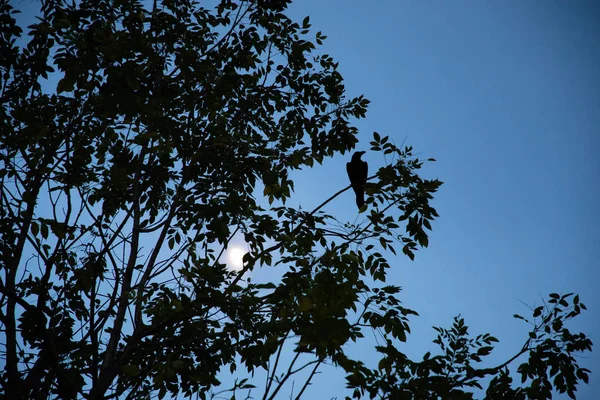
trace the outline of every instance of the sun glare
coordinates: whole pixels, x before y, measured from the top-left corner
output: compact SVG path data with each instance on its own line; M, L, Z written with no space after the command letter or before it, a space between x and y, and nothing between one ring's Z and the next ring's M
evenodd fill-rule
M228 249L227 256L229 266L235 270L241 270L243 266L243 257L246 253L245 249L239 246L233 246Z

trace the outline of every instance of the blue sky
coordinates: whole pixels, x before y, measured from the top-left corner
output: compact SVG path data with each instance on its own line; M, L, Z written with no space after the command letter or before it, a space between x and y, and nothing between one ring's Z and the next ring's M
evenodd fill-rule
M494 365L517 353L526 339L527 325L512 318L512 314L531 314L524 304L537 305L551 292L577 292L590 310L571 323L571 331L583 331L596 343L600 343L598 272L600 253L600 130L600 6L598 2L468 1L432 2L383 0L350 2L305 0L294 4L290 10L297 19L309 14L314 28L328 36L321 51L336 57L350 95L364 94L372 101L366 119L360 122L360 148L366 150L373 131L389 135L399 145L404 139L425 157L438 159L424 170L424 175L445 181L433 204L441 215L433 227L429 248L419 253L414 263L399 255L387 281L402 286L401 301L421 314L412 322L413 331L405 350L416 358L434 348L432 325L450 326L453 316L461 313L473 334L490 332L501 340L490 360ZM346 179L344 165L348 160L340 156L298 176L296 187L300 202L307 210L315 206ZM600 358L596 353L580 362L594 372L588 385L579 388L579 399L595 399L600 392ZM349 192L326 210L341 218L353 219L356 213L353 197ZM327 376L320 376L313 389L315 394L332 387ZM377 154L365 155L372 171L385 162Z
M405 140L424 158L433 157L438 161L425 167L424 176L446 182L433 202L441 216L433 226L429 248L419 252L414 263L402 255L390 260L393 267L387 282L404 287L400 297L405 306L420 312L411 325L413 333L403 350L417 360L427 351L435 351L433 326L450 326L453 316L461 313L473 334L488 332L501 339L487 366L497 365L517 352L525 341L528 326L512 318L513 314L529 315L525 304L537 305L551 292L578 292L589 310L571 324L572 331L583 331L600 344L598 273L600 254L600 138L600 49L595 42L600 36L600 3L589 1L454 1L448 2L379 0L333 1L301 0L292 5L289 12L297 21L309 14L314 28L329 36L319 52L331 54L339 63L350 95L365 94L371 101L367 118L357 123L361 131L359 148L367 151L373 130L390 136L398 145ZM344 164L350 159L348 154L294 175L297 180L295 202L310 210L348 183ZM307 393L307 398L328 398L338 395L344 384L342 375L325 368ZM349 191L326 206L325 211L344 221L357 218L353 194ZM589 385L579 388L578 399L595 399L600 390L600 357L596 353L581 363L594 371ZM365 154L372 171L386 162L376 154ZM368 346L352 350L367 361L373 359Z

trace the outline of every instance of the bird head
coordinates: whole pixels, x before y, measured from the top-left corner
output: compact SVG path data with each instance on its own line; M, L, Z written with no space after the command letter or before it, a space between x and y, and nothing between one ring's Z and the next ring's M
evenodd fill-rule
M352 157L352 161L359 160L361 159L362 155L366 153L365 151L358 151L354 153Z

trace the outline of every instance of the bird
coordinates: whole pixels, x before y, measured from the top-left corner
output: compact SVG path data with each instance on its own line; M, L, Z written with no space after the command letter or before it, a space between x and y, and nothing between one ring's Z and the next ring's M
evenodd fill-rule
M353 154L351 161L346 164L346 168L351 185L356 197L356 203L359 209L364 205L365 201L364 197L365 193L365 185L368 174L368 162L361 160L361 156L367 152L363 151L358 151Z

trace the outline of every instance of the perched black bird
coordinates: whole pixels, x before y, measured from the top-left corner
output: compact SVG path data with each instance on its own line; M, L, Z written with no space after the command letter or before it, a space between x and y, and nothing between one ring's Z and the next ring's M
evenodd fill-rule
M356 203L359 209L364 205L365 201L364 197L365 193L365 185L368 175L368 163L360 159L365 152L363 151L358 151L353 154L351 162L347 163L347 171L351 184L356 196Z

